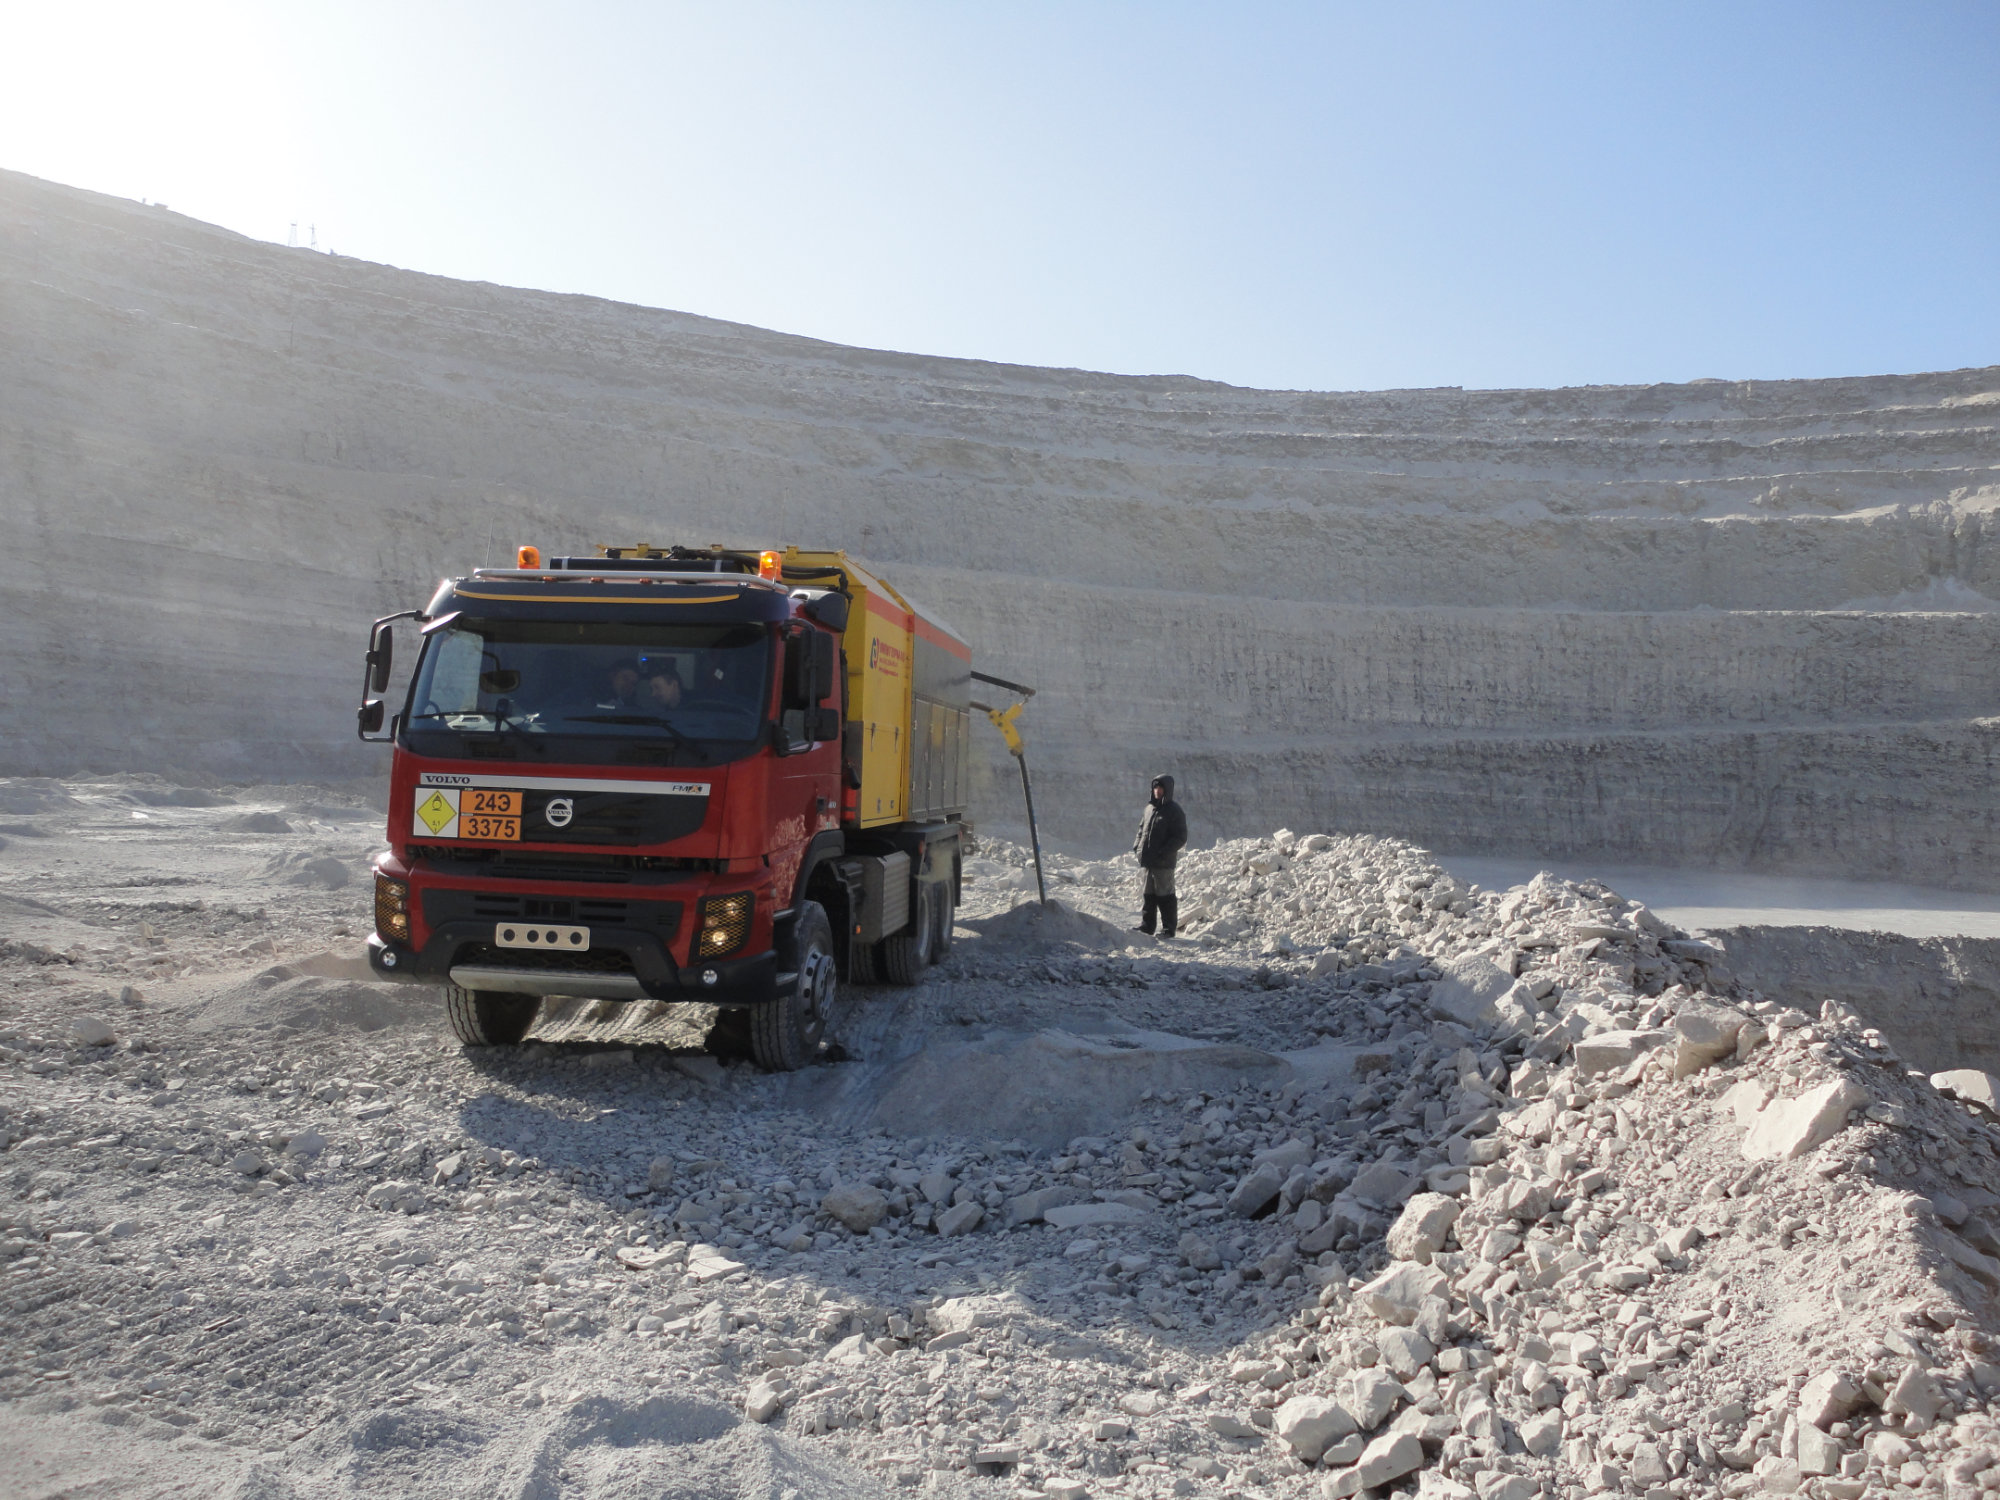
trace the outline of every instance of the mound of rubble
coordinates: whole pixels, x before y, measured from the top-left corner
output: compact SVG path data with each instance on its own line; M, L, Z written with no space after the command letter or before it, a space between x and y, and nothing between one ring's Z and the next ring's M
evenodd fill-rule
M1769 1002L1731 976L1727 954L1597 885L1543 878L1506 892L1482 892L1396 840L1283 834L1189 853L1180 882L1191 936L1161 942L1130 933L1130 868L1049 858L1063 911L1023 907L1026 853L997 843L981 851L955 951L920 990L850 995L840 1062L782 1079L687 1049L685 1022L591 1004L553 1008L529 1047L460 1050L416 1003L394 1014L316 1004L349 978L327 943L324 892L274 883L252 973L239 922L184 913L167 979L111 999L150 959L118 935L163 920L159 902L52 867L34 886L50 922L90 923L60 964L0 953L0 1427L12 1442L110 1452L74 1423L118 1427L115 1449L201 1466L221 1493L310 1493L341 1466L424 1467L431 1495L488 1493L517 1448L472 1461L475 1436L516 1430L521 1465L611 1475L634 1492L727 1492L764 1472L854 1495L909 1485L963 1497L1410 1494L1495 1500L2000 1491L2000 1365L1990 1340L2000 1269L2000 1079L1907 1069L1888 1040L1831 1004L1815 1015ZM1035 1128L1057 1066L1078 1068L1117 1127L1050 1143ZM203 809L118 856L199 874ZM1118 1093L1119 1052L1237 1061ZM813 1112L815 1086L902 1103L881 1121ZM965 1067L1043 1071L975 1097ZM660 1400L708 1425L679 1437Z

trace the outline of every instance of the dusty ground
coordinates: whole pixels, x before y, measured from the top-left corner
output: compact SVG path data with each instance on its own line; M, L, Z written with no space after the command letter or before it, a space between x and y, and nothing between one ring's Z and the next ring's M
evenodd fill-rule
M426 992L371 984L357 961L378 819L359 788L185 790L149 778L0 783L0 1256L0 1494L866 1495L910 1487L966 1495L1348 1494L1365 1485L1503 1500L1615 1490L1672 1495L2000 1488L1988 1393L2000 1135L1836 1011L1814 1018L1735 991L1725 961L1601 888L1546 879L1499 894L1463 887L1406 844L1284 835L1190 854L1182 875L1191 937L1166 945L1125 932L1128 871L1057 860L1054 911L1018 904L1032 885L1018 850L995 844L976 863L953 954L920 989L850 994L834 1062L783 1078L701 1050L712 1016L696 1007L552 1007L530 1046L503 1053L458 1048ZM1754 1105L1845 1084L1859 1093L1797 1159L1755 1159ZM1676 1048L1719 1015L1736 1041L1683 1071ZM1852 1380L1839 1416L1809 1411L1820 1376Z

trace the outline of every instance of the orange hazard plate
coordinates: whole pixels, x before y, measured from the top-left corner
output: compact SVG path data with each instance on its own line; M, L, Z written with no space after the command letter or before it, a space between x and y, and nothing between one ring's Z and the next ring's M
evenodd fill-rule
M519 841L521 836L519 816L495 816L476 814L460 814L458 837L465 839L496 841Z

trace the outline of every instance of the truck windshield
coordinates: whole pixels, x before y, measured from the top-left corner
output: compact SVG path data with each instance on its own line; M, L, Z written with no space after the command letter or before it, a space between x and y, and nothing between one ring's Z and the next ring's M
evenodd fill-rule
M762 737L771 647L767 631L754 624L660 625L462 619L430 635L412 686L406 732L418 753L502 755L516 758L710 763L742 754Z

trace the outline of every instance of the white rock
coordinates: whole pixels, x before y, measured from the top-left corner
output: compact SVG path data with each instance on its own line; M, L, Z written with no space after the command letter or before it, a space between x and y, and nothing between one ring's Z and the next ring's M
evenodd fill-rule
M1797 1461L1792 1459L1776 1458L1759 1462L1759 1475L1763 1489L1767 1494L1788 1495L1797 1493L1803 1483L1803 1473Z
M1423 1335L1412 1328L1391 1326L1378 1335L1376 1342L1384 1364L1398 1378L1406 1381L1415 1377L1437 1353L1436 1347Z
M1434 1254L1443 1249L1452 1226L1461 1210L1456 1200L1442 1194L1426 1192L1412 1197L1388 1232L1385 1245L1393 1258L1428 1263Z
M1222 1261L1218 1250L1212 1242L1191 1231L1182 1235L1177 1248L1181 1260L1192 1269L1198 1271L1212 1271L1220 1268Z
M1475 1491L1468 1486L1446 1476L1436 1469L1426 1469L1419 1475L1417 1500L1475 1500Z
M1523 1446L1529 1454L1539 1457L1553 1457L1561 1447L1564 1428L1562 1413L1557 1409L1550 1409L1522 1421L1519 1426L1519 1433Z
M1866 1092L1850 1080L1838 1078L1793 1099L1772 1101L1755 1119L1742 1144L1742 1154L1749 1160L1793 1160L1820 1145L1844 1127L1847 1113L1870 1102Z
M1989 1113L2000 1114L2000 1079L1989 1073L1973 1069L1960 1069L1941 1072L1932 1075L1930 1081L1938 1091L1970 1104L1975 1104Z
M1248 1218L1256 1216L1276 1199L1288 1174L1274 1165L1266 1164L1255 1168L1241 1179L1228 1196L1227 1207L1230 1213L1240 1217Z
M673 1159L668 1157L657 1157L649 1164L646 1179L648 1190L655 1192L664 1191L672 1185L676 1178L677 1166Z
M1737 1127L1746 1129L1752 1125L1770 1098L1770 1090L1754 1080L1744 1079L1733 1085L1716 1100L1714 1108L1731 1116Z
M290 1137L284 1149L285 1156L303 1160L315 1158L323 1152L327 1144L327 1138L317 1130L308 1129Z
M919 1178L918 1188L928 1202L934 1205L948 1202L955 1192L958 1184L952 1174L939 1170L933 1170Z
M1424 1460L1422 1442L1412 1434L1400 1432L1385 1433L1367 1445L1353 1469L1363 1489L1375 1488L1421 1468Z
M1344 1404L1361 1431L1371 1431L1380 1426L1406 1394L1402 1384L1380 1369L1367 1368L1355 1371L1350 1380L1351 1399Z
M1799 1393L1798 1412L1801 1421L1822 1429L1847 1418L1860 1404L1862 1393L1850 1377L1839 1371L1826 1371L1808 1381Z
M785 1393L767 1383L760 1382L751 1386L746 1394L745 1405L745 1414L750 1421L760 1423L769 1421L781 1411L785 1404Z
M1533 1013L1514 996L1514 974L1482 953L1452 958L1441 967L1441 978L1433 983L1427 1004L1433 1014L1474 1029L1488 1024L1508 1033L1530 1029L1534 1020Z
M1669 1032L1658 1030L1621 1030L1602 1033L1577 1042L1574 1049L1574 1058L1578 1074L1587 1077L1622 1070L1644 1054L1673 1040Z
M935 1223L936 1231L941 1237L952 1237L970 1233L978 1228L984 1217L984 1210L978 1202L969 1200L937 1213Z
M881 1191L867 1184L845 1184L837 1187L823 1197L820 1208L855 1233L863 1234L881 1222L888 1212L888 1200Z
M1414 1188L1416 1179L1392 1161L1385 1159L1373 1163L1358 1174L1347 1191L1353 1198L1385 1208L1394 1207L1405 1201Z
M79 1016L71 1020L70 1027L73 1037L78 1044L87 1047L108 1045L116 1041L117 1033L108 1023L97 1017Z
M973 1294L950 1298L929 1311L929 1321L933 1327L944 1332L967 1332L998 1327L1033 1313L1032 1305L1018 1292L1004 1292L988 1294Z
M1683 1006L1670 1023L1677 1037L1674 1076L1685 1077L1734 1054L1738 1037L1748 1019L1740 1012L1724 1007L1696 1002Z
M1889 1393L1884 1405L1886 1410L1899 1415L1910 1415L1926 1421L1934 1420L1945 1401L1945 1394L1936 1379L1927 1371L1913 1363L1908 1365Z
M1041 1493L1049 1500L1088 1500L1089 1492L1088 1485L1082 1480L1065 1476L1057 1476L1044 1480Z
M1842 1444L1812 1424L1800 1424L1797 1435L1797 1462L1802 1473L1809 1476L1828 1476L1838 1473L1842 1454Z
M1299 1395L1291 1398L1278 1407L1274 1415L1274 1430L1306 1463L1316 1463L1333 1442L1358 1430L1358 1423L1345 1407L1328 1397L1313 1395Z
M1279 1145L1256 1152L1252 1158L1253 1169L1268 1166L1287 1176L1296 1169L1310 1164L1314 1158L1315 1152L1311 1144L1294 1138Z
M1047 1209L1074 1204L1079 1190L1064 1186L1048 1186L1011 1197L1006 1201L1004 1225L1010 1229L1019 1224L1043 1221Z
M1362 1307L1383 1322L1404 1325L1412 1324L1426 1297L1449 1295L1449 1281L1441 1272L1417 1262L1398 1262L1362 1287L1355 1295Z
M1531 1478L1489 1469L1478 1475L1478 1500L1536 1500L1542 1488Z

